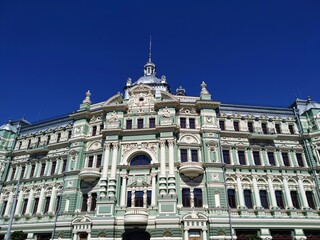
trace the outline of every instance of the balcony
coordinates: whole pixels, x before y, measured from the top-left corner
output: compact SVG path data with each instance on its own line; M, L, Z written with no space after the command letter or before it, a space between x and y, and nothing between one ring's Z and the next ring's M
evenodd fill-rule
M134 207L130 208L127 208L124 217L124 223L127 224L147 224L148 220L148 213L146 208L140 207Z
M179 172L185 175L185 176L192 177L196 177L200 175L201 174L203 174L204 170L204 169L201 162L182 162L179 168Z
M99 178L100 178L101 173L100 172L100 168L88 167L86 168L82 168L78 176L79 176L79 179L84 181L87 182L92 182Z

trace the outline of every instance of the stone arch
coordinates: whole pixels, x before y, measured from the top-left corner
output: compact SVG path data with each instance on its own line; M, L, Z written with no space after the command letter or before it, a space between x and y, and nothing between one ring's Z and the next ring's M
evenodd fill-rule
M146 155L151 159L151 163L149 164L153 164L158 163L157 159L154 153L150 150L146 148L145 148L137 150L138 149L132 149L126 153L123 157L123 164L128 165L129 165L129 163L133 157L140 154L142 155Z
M103 104L103 106L113 105L122 103L123 101L123 99L120 93L117 93L117 94L111 97L106 101Z
M91 143L90 143L87 148L87 151L100 149L102 148L102 144L101 141L95 141Z
M178 143L183 144L199 144L201 143L199 138L196 136L189 134L182 134L180 137L180 138L178 142Z

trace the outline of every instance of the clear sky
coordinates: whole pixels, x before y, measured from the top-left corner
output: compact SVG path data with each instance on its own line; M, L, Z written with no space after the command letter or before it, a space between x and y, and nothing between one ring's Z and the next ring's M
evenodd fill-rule
M85 1L57 0L53 1L15 0L11 1L0 1L0 81L1 85L0 124L7 122L9 118L18 119L23 117L33 122L76 111L84 98L86 90L90 89L92 102L104 101L123 89L128 77L135 81L143 74L143 65L147 62L149 47L149 36L152 35L152 53L158 76L166 75L173 93L181 84L186 90L188 95L199 96L201 82L205 80L213 99L225 103L287 107L298 97L305 99L309 96L320 103L320 0L298 1L248 1L233 0L224 1L172 1L167 0L157 1Z

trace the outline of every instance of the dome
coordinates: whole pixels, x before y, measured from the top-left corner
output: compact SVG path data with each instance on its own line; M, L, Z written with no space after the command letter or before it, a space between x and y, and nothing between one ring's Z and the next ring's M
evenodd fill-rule
M137 84L141 84L139 83L146 84L156 84L161 83L161 79L157 78L156 76L150 75L145 75L147 76L143 76L138 79L134 84L134 85Z

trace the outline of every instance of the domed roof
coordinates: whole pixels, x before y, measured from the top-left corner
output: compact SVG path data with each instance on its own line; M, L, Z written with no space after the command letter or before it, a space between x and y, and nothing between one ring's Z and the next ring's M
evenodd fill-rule
M0 132L2 130L9 131L15 133L17 132L17 129L14 125L13 127L10 123L6 123L8 124L5 124L1 126L0 127Z
M161 83L161 79L157 78L156 76L150 75L146 75L141 77L134 83L134 85L137 84L141 84L139 83L146 84L154 84L154 83L156 84Z

